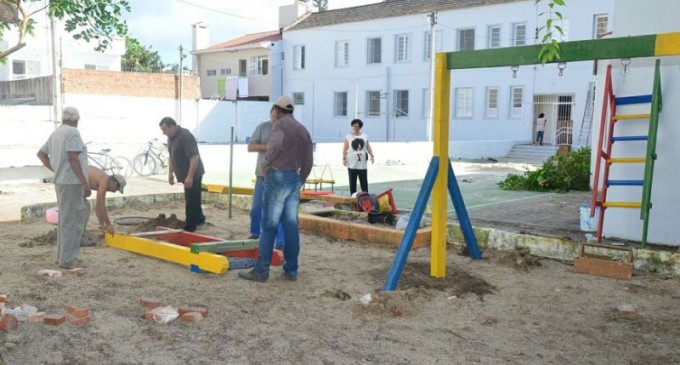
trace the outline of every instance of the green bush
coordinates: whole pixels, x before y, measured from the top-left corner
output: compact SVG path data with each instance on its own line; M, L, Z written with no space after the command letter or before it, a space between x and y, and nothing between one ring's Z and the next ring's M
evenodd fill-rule
M584 147L577 150L569 152L566 156L553 156L546 160L542 167L534 171L526 171L523 175L509 174L506 179L498 183L501 189L506 190L552 191L563 192L574 190L586 191L590 190L590 159L591 149L588 147Z

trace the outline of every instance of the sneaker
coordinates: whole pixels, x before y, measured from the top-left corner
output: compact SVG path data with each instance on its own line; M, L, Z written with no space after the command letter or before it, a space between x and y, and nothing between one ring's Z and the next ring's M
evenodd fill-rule
M297 281L297 274L293 274L285 272L283 274L283 278L289 281Z
M200 222L197 223L197 227L203 226L207 224L206 219L204 218L198 221Z
M275 249L277 249L283 251L284 249L284 245L286 244L282 242L280 243L276 243L275 245Z
M257 235L252 235L252 234L246 239L259 239L259 236Z
M243 279L248 280L259 282L263 282L267 281L268 278L257 272L255 268L251 270L246 272L240 272L238 273L238 277Z
M196 226L190 226L186 225L183 229L184 231L191 232L195 232L196 230Z

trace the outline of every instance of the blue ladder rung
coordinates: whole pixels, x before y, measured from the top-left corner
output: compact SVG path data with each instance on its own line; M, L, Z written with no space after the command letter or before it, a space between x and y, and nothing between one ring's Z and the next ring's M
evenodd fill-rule
M616 137L613 137L611 138L612 142L621 141L646 141L648 138L648 136L620 136Z
M609 186L643 186L644 182L643 180L607 180L606 183Z
M615 98L616 105L627 105L636 104L651 103L652 99L652 95L650 94L648 95L640 95L621 97Z

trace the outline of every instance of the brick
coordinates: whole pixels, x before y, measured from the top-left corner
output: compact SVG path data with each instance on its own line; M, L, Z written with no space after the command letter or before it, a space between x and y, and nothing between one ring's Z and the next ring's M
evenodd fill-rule
M208 316L208 309L203 307L180 307L177 312L181 315L186 314L184 313L196 312L200 313L204 318Z
M3 303L7 302L8 295L6 294L0 294L0 303Z
M147 308L156 308L161 306L161 300L157 298L153 297L144 297L140 299L140 305Z
M66 321L66 317L64 315L58 314L50 314L45 316L44 323L50 325L58 326Z
M637 317L637 313L631 304L622 304L617 307L620 317L630 319L636 319Z
M66 317L69 323L70 323L77 326L83 326L88 324L92 321L91 320L89 315L84 317L77 317L71 314L67 314Z
M15 316L11 315L4 315L0 320L0 330L13 331L17 330L18 328L18 322Z
M72 316L76 318L81 318L88 317L89 315L89 310L86 308L79 307L72 305L70 305L66 307L66 314Z
M44 322L46 315L46 313L44 312L36 312L38 313L31 314L29 315L28 320L29 323L40 323Z
M80 276L84 274L86 269L79 267L76 268L70 269L69 272L77 276Z
M181 315L181 320L186 323L194 323L200 321L204 316L199 312L188 312Z

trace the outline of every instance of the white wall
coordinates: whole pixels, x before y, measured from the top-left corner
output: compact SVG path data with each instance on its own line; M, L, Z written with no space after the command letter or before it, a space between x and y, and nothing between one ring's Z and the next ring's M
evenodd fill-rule
M422 141L428 138L427 118L428 112L424 109L423 90L429 88L429 61L424 58L425 35L429 30L429 23L422 14L284 32L285 69L284 74L284 93L290 95L295 92L304 92L305 105L298 105L302 120L318 141L331 142L343 137L349 129L349 123L356 113L364 122L364 129L374 141ZM591 62L581 62L568 65L563 77L559 77L556 65L540 66L522 66L514 79L510 68L502 68L453 71L451 75L451 114L455 112L455 88L472 87L474 95L472 118L452 118L450 126L450 140L455 141L469 141L493 150L499 140L509 144L531 142L534 117L533 108L533 93L560 93L576 95L572 118L578 126L582 118L589 82L594 81ZM527 44L533 44L533 29L545 23L543 18L537 19L537 10L533 1L519 1L505 4L439 12L437 30L441 33L442 51L456 51L457 29L475 28L475 49L487 48L487 30L490 25L501 25L501 47L510 46L512 23L527 22ZM613 0L601 1L573 0L560 12L570 21L569 40L591 39L593 32L593 14L613 13ZM388 96L381 103L381 110L384 114L379 117L366 116L366 90L379 90ZM409 116L405 118L393 118L394 90L409 90ZM395 36L399 34L410 34L410 62L395 63ZM382 38L382 64L366 65L367 38ZM522 86L524 90L523 112L520 117L510 117L510 90L511 86ZM499 87L499 106L498 117L486 118L486 87ZM335 42L349 40L349 67L335 67ZM333 92L348 92L348 117L334 117ZM293 46L304 45L306 54L305 70L293 70L294 53ZM358 85L358 104L355 108Z
M660 114L657 144L657 156L653 180L648 238L649 242L668 245L680 246L680 227L678 223L677 212L680 205L680 194L677 189L680 184L680 171L677 167L677 157L680 153L680 146L676 141L680 134L680 125L677 121L677 117L680 113L680 105L676 101L680 99L680 56L661 57L661 83L663 103L663 109ZM613 37L622 37L680 31L680 24L677 20L676 14L680 13L680 2L672 0L648 0L643 2L632 0L617 0L613 33ZM652 90L655 58L633 58L625 77L620 60L611 60L613 90L616 96L626 96L650 94ZM642 232L642 222L639 218L640 211L636 209L607 209L603 231L603 235L635 240L640 240ZM613 187L608 189L607 201L641 201L641 187ZM614 144L612 153L614 157L629 157L644 156L646 144L639 142ZM647 123L639 121L623 121L616 124L614 135L647 135ZM613 166L610 171L610 178L615 179L643 179L643 166ZM602 111L601 104L607 62L600 62L595 115L598 121ZM649 106L628 106L617 110L617 113L649 113ZM593 139L595 144L599 133L598 128L594 128ZM593 168L595 164L595 154L593 154ZM596 152L596 144L592 148Z

